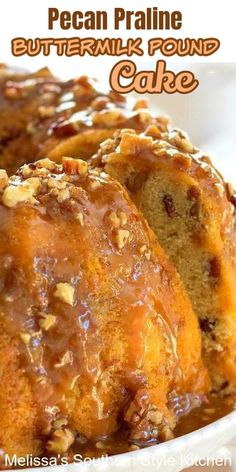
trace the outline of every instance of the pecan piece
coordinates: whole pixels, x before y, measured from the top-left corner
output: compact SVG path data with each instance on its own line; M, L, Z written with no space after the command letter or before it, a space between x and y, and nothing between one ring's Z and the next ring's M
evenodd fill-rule
M169 217L173 217L177 216L177 213L175 208L173 199L171 195L170 194L166 194L163 198L163 202L166 212L167 213Z

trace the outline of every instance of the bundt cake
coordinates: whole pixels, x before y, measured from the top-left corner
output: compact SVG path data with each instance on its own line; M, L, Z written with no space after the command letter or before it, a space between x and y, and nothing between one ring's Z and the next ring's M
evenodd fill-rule
M146 109L147 105L143 99L134 104L128 101L122 96L112 91L108 93L97 90L98 84L84 76L77 79L62 82L55 78L48 69L43 69L33 74L19 74L3 66L0 69L0 167L6 169L9 175L13 173L23 164L46 156L57 162L61 161L62 156L67 155L86 159L92 156L97 150L100 143L112 136L117 129L129 127L135 129L139 132L144 131L148 124L157 123L161 130L166 129L167 120L161 116L157 118Z
M198 314L203 340L203 355L212 379L214 391L223 395L236 391L236 292L235 288L236 274L236 252L235 213L236 199L231 185L224 183L223 179L213 166L210 159L193 146L184 132L175 129L162 133L154 126L150 126L145 133L138 135L134 130L124 130L116 134L115 138L104 143L96 156L92 159L93 165L104 168L106 172L125 186L137 207L141 211L156 234L159 242L176 266L191 299L194 311Z
M102 171L89 170L85 161L65 158L62 166L46 159L24 166L10 180L4 170L0 172L0 394L1 417L0 446L2 454L22 456L28 454L39 455L47 450L49 454L64 454L79 436L91 439L107 437L123 425L129 432L130 441L143 444L170 438L178 416L174 406L179 398L189 404L189 398L201 398L209 389L208 377L201 360L201 339L197 321L176 270L156 241L155 237L122 186ZM212 268L212 285L219 284L217 252ZM151 145L151 138L139 138L128 133L121 139L145 139ZM215 319L209 321L207 330L218 330ZM191 190L189 202L197 192ZM124 152L122 140L120 151Z

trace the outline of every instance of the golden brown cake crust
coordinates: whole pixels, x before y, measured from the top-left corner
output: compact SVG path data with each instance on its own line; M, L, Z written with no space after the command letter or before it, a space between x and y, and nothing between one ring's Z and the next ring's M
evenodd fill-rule
M93 165L103 167L107 173L120 181L129 191L132 198L156 233L159 241L176 265L191 297L194 309L199 316L204 342L204 356L210 371L215 390L225 393L235 390L236 382L236 293L235 289L236 269L235 204L236 200L232 186L224 182L222 177L212 164L209 158L193 146L186 134L179 129L175 129L162 133L154 126L150 126L144 134L138 135L132 130L124 130L113 139L103 144L96 156L92 159Z
M188 393L203 395L209 388L208 378L201 360L201 341L196 319L177 273L155 240L154 236L120 184L101 172L88 170L86 162L66 158L60 166L47 159L21 168L9 181L4 170L0 172L0 232L1 288L0 295L1 317L1 350L0 362L1 382L0 397L4 425L0 434L1 449L9 454L39 454L45 446L51 453L67 452L78 433L93 438L111 434L120 426L118 419L123 417L134 440L163 439L169 437L176 421L171 406L176 396ZM133 424L135 411L139 416L138 424ZM14 399L17 394L17 407Z

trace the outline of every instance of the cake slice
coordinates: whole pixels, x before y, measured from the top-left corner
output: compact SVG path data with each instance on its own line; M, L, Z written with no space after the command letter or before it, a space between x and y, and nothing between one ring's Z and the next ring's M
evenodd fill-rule
M0 172L0 406L2 414L0 436L1 455L5 454L21 456L45 454L46 450L55 455L66 453L74 442L82 435L89 447L89 440L100 441L122 428L128 433L130 442L145 445L171 438L181 410L187 413L191 408L202 403L209 388L208 376L201 358L201 340L199 327L177 271L157 242L155 236L121 185L103 172L88 170L86 162L69 158L63 160L63 166L46 159L20 169L17 175L8 179L5 171Z
M103 144L98 153L92 160L93 166L102 166L106 172L115 178L127 188L131 197L141 211L156 234L158 240L176 266L191 299L194 310L198 314L203 340L203 354L211 375L214 391L226 394L236 389L236 256L235 209L236 199L231 185L227 184L213 166L210 159L193 146L185 133L177 129L162 133L154 126L150 126L144 134L137 135L133 130L124 130L113 139Z

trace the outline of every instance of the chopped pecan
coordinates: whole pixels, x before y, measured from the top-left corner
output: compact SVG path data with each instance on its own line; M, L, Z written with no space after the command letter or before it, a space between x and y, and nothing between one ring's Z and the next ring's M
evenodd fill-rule
M70 197L70 193L69 188L64 188L66 189L59 190L57 197L57 201L60 203L61 203L69 199Z
M216 320L211 319L207 318L201 318L200 321L200 327L203 332L207 333L211 333L214 329L216 325Z
M55 364L55 368L59 368L63 367L67 365L71 365L73 362L73 353L70 351L66 351L65 354L63 354L58 363Z
M236 197L234 194L232 197L231 195L230 201L232 205L236 208Z
M146 130L145 133L145 135L150 136L156 139L161 139L162 135L160 129L155 125L149 125Z
M73 306L74 301L74 297L75 291L74 287L72 286L68 283L59 283L56 285L56 289L54 293L54 296L59 299L63 302L69 305Z
M21 332L20 335L20 337L24 344L28 345L30 343L31 337L30 333L26 332Z
M193 159L189 156L185 154L182 154L177 152L177 153L173 155L173 161L176 167L178 167L178 168L186 171L191 168L192 160Z
M130 434L129 438L134 444L139 445L146 443L151 440L158 442L160 437L165 436L167 432L170 432L170 426L166 422L163 414L156 406L151 403L149 393L147 389L143 388L137 391L135 398L131 402L126 413L124 417L125 422L127 423L129 428Z
M200 195L200 191L198 187L193 185L193 186L190 187L187 192L187 198L190 200L196 200L198 199Z
M7 185L8 181L8 177L7 173L4 169L0 169L0 190L4 189Z
M80 212L76 214L75 217L79 222L81 226L84 226L84 217L82 213Z
M69 157L63 157L62 160L63 168L65 172L66 173L70 175L76 175L78 172L78 164L77 160Z
M34 182L28 183L30 179L26 180L26 185L15 186L11 185L5 188L4 193L3 191L2 201L4 205L10 208L14 208L17 204L27 202L34 203L37 201L33 198L36 192L36 190L40 187Z
M219 278L221 274L221 267L219 259L216 257L212 257L214 258L210 260L210 276L211 276L215 278Z
M96 111L100 111L106 108L107 106L110 102L109 98L105 96L99 96L101 97L97 97L92 101L91 106L91 108Z
M177 216L177 213L175 208L173 199L171 195L170 194L166 194L165 196L164 194L163 200L162 200L167 214L168 214L169 217L173 217Z
M119 211L119 216L121 223L121 224L125 226L126 225L128 220L127 217L126 213L122 212L124 211Z
M52 314L42 313L40 313L41 320L40 318L39 323L40 328L44 330L45 331L47 331L55 324L56 320L56 316Z
M123 111L119 108L114 108L110 110L103 110L99 112L93 112L92 115L92 120L94 125L97 125L109 127L114 127L118 125L120 123L125 121L125 117Z
M41 105L40 107L39 105L38 111L40 118L44 119L52 117L55 113L55 107L53 106L47 106Z
M153 145L153 141L151 137L143 135L137 136L135 133L125 132L121 135L120 147L120 151L122 154L129 155L137 155L140 151L150 149L152 149Z
M109 210L108 215L106 215L109 222L112 226L114 228L119 228L121 223L121 220L114 211L110 211Z
M53 422L53 427L55 430L60 429L65 426L67 426L68 422L68 420L66 418L62 417L57 419Z

